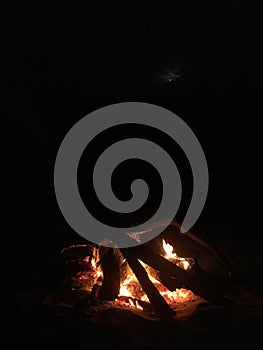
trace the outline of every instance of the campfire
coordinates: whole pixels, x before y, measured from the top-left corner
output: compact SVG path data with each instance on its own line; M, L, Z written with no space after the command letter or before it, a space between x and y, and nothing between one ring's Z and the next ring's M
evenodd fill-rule
M177 251L176 243L170 241L166 238L159 237L151 243L127 249L109 248L96 246L91 244L71 246L62 250L62 255L68 268L64 276L64 283L73 291L82 291L87 293L87 305L97 305L103 302L107 302L117 307L126 308L130 310L150 313L164 320L170 319L174 316L179 305L190 303L199 298L211 302L219 291L218 284L208 276L202 265L202 260L188 254L184 256ZM194 241L199 250L209 250L210 254L216 255L216 259L221 262L221 269L223 262L216 252L208 248L207 243ZM222 284L222 278L215 277ZM224 269L224 279L227 274Z
M115 300L116 304L123 306L135 308L143 310L143 306L150 302L148 297L142 288L138 280L132 270L124 258L121 264L121 269L125 271L126 277L122 279L118 296ZM139 260L140 263L147 272L150 280L168 304L172 306L177 303L181 303L195 298L194 293L184 288L176 288L175 291L171 291L162 284L158 275L151 267ZM163 246L163 257L185 270L190 269L193 264L193 260L189 258L183 258L178 256L174 250L173 246L168 243L164 239L162 240ZM94 256L91 260L87 256L83 261L90 261L93 268L96 281L95 283L102 278L103 274L98 261L96 263ZM80 276L81 281L89 276Z

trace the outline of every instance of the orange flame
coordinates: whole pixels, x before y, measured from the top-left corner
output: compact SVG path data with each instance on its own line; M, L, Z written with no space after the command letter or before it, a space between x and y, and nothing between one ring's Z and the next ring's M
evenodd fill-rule
M194 294L189 290L183 288L177 289L174 291L170 291L158 280L148 272L148 276L159 292L170 305L172 304L181 303L194 298ZM134 298L134 300L129 299L129 303L132 308L142 309L137 300L138 299L142 301L149 302L147 295L143 291L143 293L140 297L134 292L134 288L131 286L138 283L137 278L130 268L126 278L122 283L120 288L119 297L124 296ZM164 258L174 263L180 267L186 270L190 267L190 262L185 258L179 257L175 251L173 246L163 240ZM148 267L147 265L140 261L143 266L147 269ZM118 298L116 301L118 302Z
M163 248L165 253L164 257L168 260L175 263L177 265L185 270L187 270L190 266L190 262L186 259L178 256L176 252L174 252L174 247L168 243L163 239L162 241L163 245Z
M138 301L149 302L147 295L142 289L136 277L130 268L128 267L126 278L121 284L119 293L119 297L126 297L128 301L124 304L121 298L114 301L118 304L132 307L137 309L144 310ZM147 265L141 261L140 262L148 272L149 278L166 301L172 306L176 304L185 302L194 298L196 296L191 291L183 288L177 289L173 291L169 291L158 279L157 274L155 278L151 273L152 270ZM163 254L164 258L175 264L185 270L189 269L191 266L191 258L183 258L177 255L172 245L168 243L164 239L162 240ZM98 250L94 248L93 256L88 256L83 260L90 264L92 269L91 273L84 273L79 276L79 280L88 280L92 276L94 284L104 275L100 267L97 263L99 259ZM124 258L123 263L126 262Z

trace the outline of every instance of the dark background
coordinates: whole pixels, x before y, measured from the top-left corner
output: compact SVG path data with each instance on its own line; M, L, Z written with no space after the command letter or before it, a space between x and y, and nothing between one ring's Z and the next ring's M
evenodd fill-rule
M197 224L219 234L221 229L242 242L262 234L261 222L262 154L261 138L262 98L262 3L258 1L243 4L239 1L153 1L136 1L92 2L83 7L68 5L46 7L40 6L14 5L2 12L2 64L1 91L3 111L1 140L2 156L2 203L4 207L2 238L1 246L8 258L3 266L5 286L9 288L22 282L26 274L53 252L64 246L82 240L66 224L57 206L53 186L53 171L56 153L65 134L78 120L92 111L109 104L130 101L150 102L172 110L188 123L197 136L206 154L210 173L210 186L208 199L204 210ZM169 62L181 63L182 78L178 84L154 84L151 79L158 67ZM16 279L7 267L10 260L15 262Z

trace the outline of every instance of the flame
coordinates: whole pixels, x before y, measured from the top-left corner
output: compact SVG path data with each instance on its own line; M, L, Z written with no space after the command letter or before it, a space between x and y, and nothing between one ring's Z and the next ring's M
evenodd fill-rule
M101 269L97 264L96 262L97 258L95 249L94 248L93 255L94 256L88 256L83 259L83 261L89 264L90 264L90 266L89 271L82 272L78 273L78 280L81 281L85 282L91 279L93 280L93 286L96 282L97 284L98 279L103 276L103 273ZM92 288L92 285L88 284L89 285L85 285L84 289L90 292Z
M174 291L169 291L157 278L152 275L148 265L147 265L141 261L140 262L144 267L147 270L149 278L154 285L167 302L167 303L171 305L185 302L194 298L195 296L192 291L188 290L184 288L179 288ZM135 308L139 309L143 309L139 303L137 299L145 302L149 302L147 295L143 291L139 294L134 292L134 285L140 285L131 269L129 269L125 280L121 284L119 295L119 297L125 296L133 299L129 299L129 306ZM175 251L173 246L164 240L162 241L164 253L164 258L174 263L178 266L186 270L191 267L191 259L179 257ZM116 299L117 304L119 299ZM140 289L138 287L136 290Z
M135 307L138 309L143 310L143 309L140 305L138 301L136 299L135 303Z
M165 258L169 260L172 259L177 259L177 255L176 252L173 252L173 246L168 243L163 239L162 241L163 243L163 247L165 254Z
M122 284L121 283L120 289L119 296L122 296L133 297L133 296L129 289L129 286L134 279L134 276L136 280L136 277L131 273L130 273Z
M101 270L97 265L95 257L93 256L90 260L90 262L93 268L96 272L96 275L97 279L103 275L102 271Z
M185 258L179 257L175 251L174 253L174 247L168 243L163 239L162 241L163 245L163 248L165 253L164 257L168 260L175 263L178 266L184 269L185 270L189 269L191 265L189 261Z
M124 279L121 284L118 298L114 300L119 305L138 309L139 310L144 310L140 302L150 302L133 272L130 268L125 259L123 259L122 264L126 264L127 268L125 281ZM169 305L174 306L179 303L182 303L193 299L195 296L192 291L182 288L170 291L158 280L158 273L141 261L140 262L147 271L149 278L154 285ZM85 283L92 277L94 284L99 282L103 276L103 273L98 263L99 259L98 250L94 248L93 254L83 259L86 263L90 264L90 271L82 273L77 278ZM192 258L183 258L177 255L173 246L163 239L162 241L163 253L163 257L181 268L185 270L191 268L192 262ZM84 288L89 291L91 290L90 284ZM125 297L124 301L121 297Z

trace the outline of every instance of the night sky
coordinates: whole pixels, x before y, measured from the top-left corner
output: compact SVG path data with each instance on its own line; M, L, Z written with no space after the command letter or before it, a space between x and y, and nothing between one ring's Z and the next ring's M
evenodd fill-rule
M94 110L113 103L131 101L150 102L171 110L180 116L193 129L204 149L207 158L210 174L210 189L206 206L200 218L200 224L219 231L222 227L231 235L246 239L262 233L261 217L262 205L262 129L260 125L263 110L262 103L262 64L263 60L262 39L262 3L258 1L242 5L240 1L158 1L129 1L87 2L85 7L64 4L60 6L27 6L24 2L2 11L1 67L2 125L1 144L2 152L2 203L5 209L2 248L18 258L19 264L17 270L23 274L26 269L63 245L78 240L78 236L66 224L56 204L53 186L53 171L56 153L65 134L78 120Z

